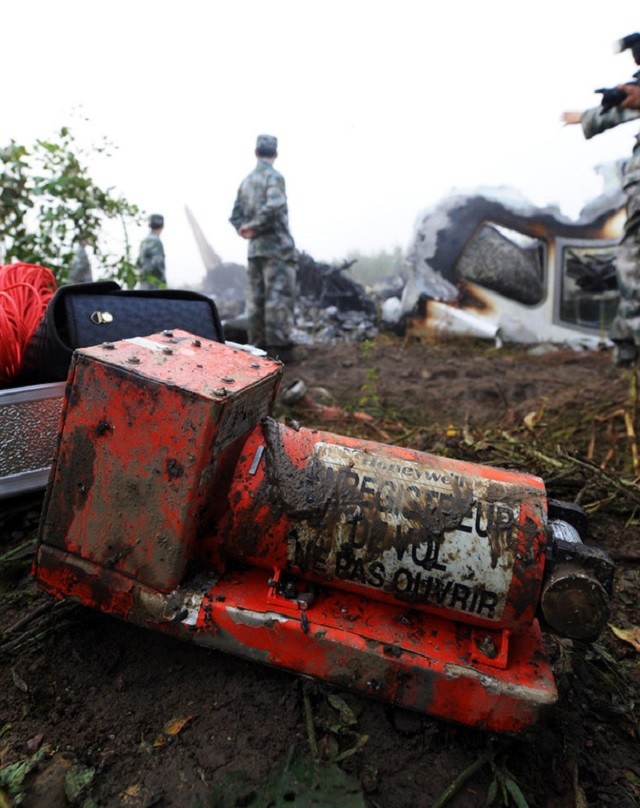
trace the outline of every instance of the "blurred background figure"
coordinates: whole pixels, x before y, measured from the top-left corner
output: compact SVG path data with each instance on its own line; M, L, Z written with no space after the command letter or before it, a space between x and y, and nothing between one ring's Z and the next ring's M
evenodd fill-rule
M164 248L160 237L164 227L164 217L159 214L152 214L149 218L149 234L141 241L137 264L140 289L151 289L166 288L166 272Z
M88 241L84 235L80 235L77 240L77 245L75 253L70 265L69 274L69 283L82 283L93 282L92 273L90 261L86 249Z

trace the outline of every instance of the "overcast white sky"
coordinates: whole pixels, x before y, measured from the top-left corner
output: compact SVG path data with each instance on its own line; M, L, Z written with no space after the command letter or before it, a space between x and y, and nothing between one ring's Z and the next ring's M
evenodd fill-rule
M636 68L629 52L613 54L612 42L640 28L638 0L537 0L528 4L511 0L394 0L269 0L181 0L110 0L100 3L75 0L22 0L2 5L1 145L13 138L28 145L67 124L84 144L107 137L118 146L117 155L94 166L97 181L114 186L146 211L165 214L164 239L170 286L199 281L204 269L183 208L188 204L212 245L224 260L245 263L246 245L227 222L239 182L253 167L255 135L265 131L279 137L280 153L276 166L286 177L292 233L299 248L319 260L339 259L352 249L368 252L407 246L417 214L453 190L484 186L513 186L537 205L557 203L572 217L602 189L594 165L629 155L638 126L631 123L586 142L579 127L561 127L560 112L598 104L594 88L629 80ZM136 242L147 231L132 233Z

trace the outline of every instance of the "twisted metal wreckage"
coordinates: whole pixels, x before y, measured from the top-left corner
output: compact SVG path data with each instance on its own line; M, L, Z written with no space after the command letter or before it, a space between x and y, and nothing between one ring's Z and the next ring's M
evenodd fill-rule
M40 525L34 574L41 588L144 626L444 718L493 731L519 734L531 726L558 699L552 669L545 653L542 629L589 643L607 623L614 564L601 549L584 545L585 515L578 507L548 499L543 481L537 477L279 423L271 417L282 376L282 365L236 344L206 340L177 329L76 350L61 400L40 389L35 397L5 401L0 412L33 433L33 422L20 423L20 405L58 401L53 467L26 470L31 485L49 479ZM610 289L609 261L596 261L611 244L619 209L596 214L591 222L569 227L545 212L536 222L488 197L479 223L477 202L444 206L456 234L447 240L440 227L417 228L413 247L414 277L402 296L406 308L419 288L431 287L431 301L456 300L455 310L493 311L499 283L491 256L512 256L518 271L511 293L514 303L573 318L580 337L597 339ZM563 282L575 284L557 308L549 291L551 257ZM523 228L538 241L516 249L498 227ZM556 338L570 330L561 320L548 325ZM582 298L589 287L598 289L595 307ZM454 268L441 271L447 253L458 255ZM3 429L3 457L16 457ZM18 491L13 474L3 493ZM463 247L475 241L474 260ZM504 332L511 320L503 316L498 327Z
M552 342L591 347L607 342L607 330L618 304L614 248L619 239L625 216L625 200L620 181L620 164L598 167L605 180L604 193L583 208L577 220L568 219L556 207L536 208L511 188L495 188L451 195L418 217L407 256L411 271L402 295L401 310L408 319L408 331L418 336L435 332L458 333L518 343Z

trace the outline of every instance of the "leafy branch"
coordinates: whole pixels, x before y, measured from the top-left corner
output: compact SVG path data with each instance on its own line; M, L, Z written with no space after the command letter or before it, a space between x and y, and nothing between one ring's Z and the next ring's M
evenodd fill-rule
M93 146L91 152L82 149L69 129L63 126L54 138L47 140L39 139L29 148L12 140L0 150L0 255L5 263L11 260L44 265L52 270L59 285L67 280L75 243L81 236L91 244L99 265L97 275L101 278L114 278L130 288L135 284L137 277L127 228L141 220L141 210L111 188L102 188L93 181L87 165L90 153L109 156L109 145ZM114 250L107 237L104 226L110 221L116 222L122 230L121 245Z

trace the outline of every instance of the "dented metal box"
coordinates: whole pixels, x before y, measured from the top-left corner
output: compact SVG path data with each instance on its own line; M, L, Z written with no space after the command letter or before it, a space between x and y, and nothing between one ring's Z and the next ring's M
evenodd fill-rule
M41 532L44 558L50 548L76 553L85 560L111 570L116 564L120 573L160 592L169 592L181 583L196 552L195 542L216 518L219 470L235 459L237 441L269 411L276 394L281 366L236 349L176 331L77 350L71 367L63 416L65 426L54 463Z
M47 482L59 427L65 383L52 383L0 390L0 499L44 488Z

